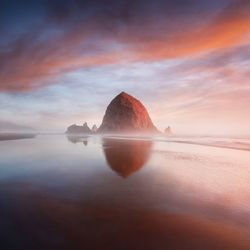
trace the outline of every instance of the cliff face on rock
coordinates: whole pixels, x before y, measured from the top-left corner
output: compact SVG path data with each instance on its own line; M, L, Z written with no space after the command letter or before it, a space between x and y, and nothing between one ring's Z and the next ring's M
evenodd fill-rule
M142 103L138 100L132 96L124 92L122 92L114 98L108 106L101 125L98 132L103 133L132 133L158 133L157 129L154 125L146 109Z
M86 122L82 125L84 126L79 126L75 124L72 125L68 127L66 133L69 134L91 134L92 131L91 130L88 126Z

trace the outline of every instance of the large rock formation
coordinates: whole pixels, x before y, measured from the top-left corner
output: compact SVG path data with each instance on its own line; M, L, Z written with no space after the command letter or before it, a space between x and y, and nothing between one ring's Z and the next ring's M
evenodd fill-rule
M91 134L92 132L90 128L88 126L86 122L82 125L84 126L79 126L75 124L72 125L68 127L66 133L69 134Z
M122 92L114 98L108 106L101 125L98 132L103 133L158 133L157 129L152 122L146 109L142 103L138 100L132 96L124 92Z

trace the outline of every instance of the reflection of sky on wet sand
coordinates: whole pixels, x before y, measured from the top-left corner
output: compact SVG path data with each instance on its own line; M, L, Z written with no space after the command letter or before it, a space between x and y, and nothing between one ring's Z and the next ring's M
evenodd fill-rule
M151 241L162 239L161 244L166 244L158 233L166 231L171 235L171 230L157 220L165 221L183 233L190 224L203 227L204 236L200 235L201 239L208 239L208 235L218 242L223 240L224 236L232 233L228 228L233 227L236 231L242 228L250 232L250 209L249 205L250 195L250 167L248 163L250 158L249 152L229 149L221 149L195 145L182 145L174 143L141 141L116 141L95 136L89 137L86 148L82 142L73 143L63 136L41 136L31 140L9 141L0 143L1 158L0 163L0 209L5 218L1 224L0 231L10 235L5 239L7 244L12 234L16 238L22 228L22 237L16 240L22 244L26 236L31 230L34 237L34 242L24 242L26 246L33 243L37 240L41 245L43 240L42 234L46 231L45 235L50 234L56 244L67 244L67 236L64 240L56 239L62 234L72 231L69 237L73 242L75 238L80 241L80 234L89 229L88 237L95 240L94 231L102 234L102 230L113 234L125 224L125 232L133 224L134 230L143 230L134 226L134 222L145 221L145 236L151 233L146 223L151 223L155 226L151 235ZM194 244L195 230L190 237L190 243ZM130 224L117 218L124 217L129 218ZM132 168L124 172L124 167L127 163ZM123 162L120 169L118 163L118 157ZM226 233L223 235L217 234L219 229ZM124 156L123 151L127 151L128 159ZM12 229L17 222L19 227ZM235 232L235 237L241 233ZM128 176L124 180L121 176Z

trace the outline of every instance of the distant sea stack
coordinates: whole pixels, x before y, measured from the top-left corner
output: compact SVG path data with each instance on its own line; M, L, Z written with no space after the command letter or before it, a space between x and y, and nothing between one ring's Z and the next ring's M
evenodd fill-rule
M88 126L86 122L82 125L84 126L79 126L75 124L72 125L68 127L66 133L69 134L91 134L92 132L90 128Z
M95 124L91 127L93 128L91 129L93 133L96 133L98 130L97 126Z
M173 134L170 126L168 126L164 131L165 134L168 135L172 135Z
M138 100L132 96L124 92L122 92L114 98L108 106L105 113L103 120L98 132L103 133L160 133L154 125L146 109L142 103Z

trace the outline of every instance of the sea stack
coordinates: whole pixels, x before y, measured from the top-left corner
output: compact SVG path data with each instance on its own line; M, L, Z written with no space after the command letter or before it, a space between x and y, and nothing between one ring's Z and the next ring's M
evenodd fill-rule
M91 127L93 128L91 129L93 133L96 133L98 129L96 125L95 124Z
M87 122L86 122L82 125L84 126L79 126L75 124L72 125L68 127L66 133L69 134L91 134L92 132L91 130L88 126Z
M172 131L170 126L168 126L164 131L165 134L168 135L172 135Z
M105 113L103 120L98 132L103 133L160 133L154 125L146 109L142 103L138 100L132 96L124 92L122 92L114 98L108 106Z

